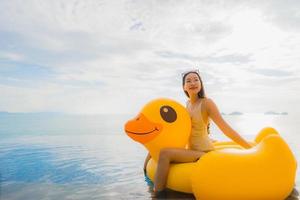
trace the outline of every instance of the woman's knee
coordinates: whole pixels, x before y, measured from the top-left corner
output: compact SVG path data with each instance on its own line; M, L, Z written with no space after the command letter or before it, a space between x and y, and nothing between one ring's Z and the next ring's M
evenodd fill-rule
M170 161L171 155L171 150L167 148L162 149L160 150L159 159L161 161Z

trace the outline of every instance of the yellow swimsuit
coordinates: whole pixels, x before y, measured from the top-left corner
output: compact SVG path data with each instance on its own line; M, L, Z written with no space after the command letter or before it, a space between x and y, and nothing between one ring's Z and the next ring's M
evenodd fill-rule
M203 100L197 102L193 105L192 106L189 100L187 103L187 110L191 118L192 125L191 132L189 140L188 148L194 150L203 151L207 152L208 151L214 150L214 147L208 136L207 127L207 125L203 120L201 112L201 108L202 102Z

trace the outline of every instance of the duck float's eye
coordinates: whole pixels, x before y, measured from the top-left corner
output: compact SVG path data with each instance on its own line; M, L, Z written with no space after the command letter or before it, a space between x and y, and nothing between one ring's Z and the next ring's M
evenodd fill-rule
M173 108L169 106L162 106L160 109L160 114L164 121L165 120L167 122L171 123L175 121L177 118L177 114Z

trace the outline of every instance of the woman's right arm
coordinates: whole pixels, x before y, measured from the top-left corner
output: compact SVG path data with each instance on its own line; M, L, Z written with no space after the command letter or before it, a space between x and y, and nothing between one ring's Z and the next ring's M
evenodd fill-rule
M144 168L143 168L145 173L146 173L146 169L148 162L151 158L151 156L149 152L145 159L144 164Z
M217 107L214 102L210 99L207 100L207 104L208 114L210 118L211 118L224 134L230 138L238 144L242 146L247 149L252 147L253 146L249 143L243 138L234 130L230 127L230 126L222 117Z

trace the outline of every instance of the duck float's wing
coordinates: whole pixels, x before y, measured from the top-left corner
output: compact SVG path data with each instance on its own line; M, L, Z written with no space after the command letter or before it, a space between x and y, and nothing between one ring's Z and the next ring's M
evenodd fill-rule
M194 167L194 172L191 178L193 192L197 199L221 200L239 200L243 199L252 200L265 200L269 199L276 200L284 200L292 190L294 185L296 170L296 160L288 146L280 136L275 134L266 134L266 136L261 138L261 142L256 147L247 150L231 149L225 149L213 151L203 156Z

